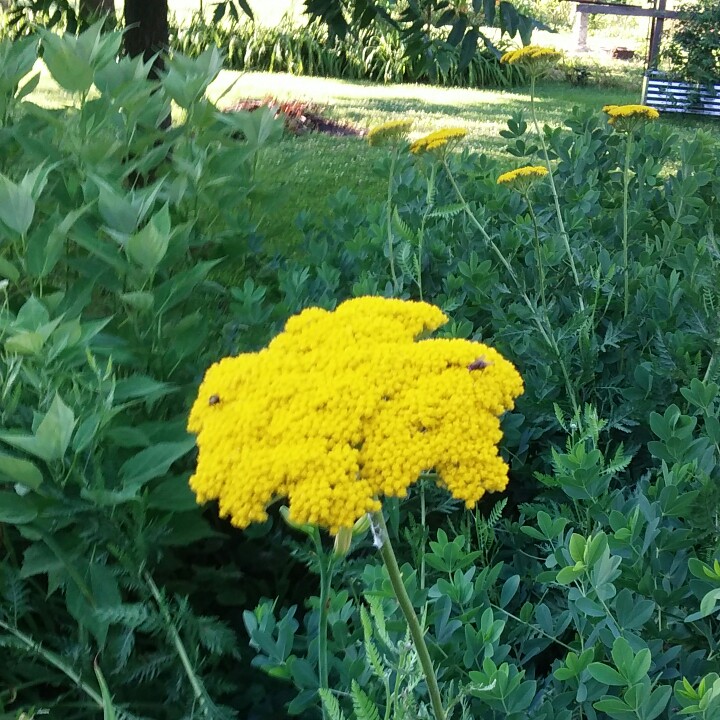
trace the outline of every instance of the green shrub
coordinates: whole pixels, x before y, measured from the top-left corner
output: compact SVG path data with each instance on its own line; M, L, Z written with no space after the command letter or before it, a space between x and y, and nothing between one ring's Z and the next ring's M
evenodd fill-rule
M682 14L681 18L674 22L669 40L663 49L663 55L671 71L688 80L703 83L720 83L720 34L717 29L720 25L720 8L717 3L701 0L683 5L680 10Z
M221 48L227 56L226 66L230 69L254 71L287 72L291 74L368 80L387 83L430 82L448 86L499 87L510 86L524 80L523 73L499 63L498 58L488 50L478 50L467 68L460 70L460 49L438 40L434 41L432 51L434 62L429 70L423 58L412 58L399 32L390 26L375 23L344 39L329 36L327 27L317 20L303 26L286 16L277 26L267 27L228 17L217 23L197 12L186 27L172 28L171 45L186 55L195 56L211 47Z
M195 59L172 57L161 85L147 79L149 66L138 60L116 59L121 37L94 26L77 38L42 32L43 56L54 79L78 101L76 109L46 110L25 100L37 77L23 84L37 57L38 39L0 43L3 72L0 82L0 474L0 647L0 715L34 707L68 718L95 717L111 696L117 718L173 718L199 711L204 718L234 717L250 705L267 703L260 685L252 696L238 697L249 672L226 616L261 597L268 575L249 541L228 543L225 527L205 520L187 486L195 440L185 432L187 408L197 383L200 365L216 357L226 339L228 290L210 280L211 271L228 255L250 272L257 238L254 217L261 194L254 175L264 147L282 134L282 125L269 112L222 114L203 95L223 63L216 50ZM161 129L173 98L185 116L167 132ZM237 585L244 572L256 575L253 585ZM225 561L219 571L215 558L220 547ZM233 711L215 704L232 700Z

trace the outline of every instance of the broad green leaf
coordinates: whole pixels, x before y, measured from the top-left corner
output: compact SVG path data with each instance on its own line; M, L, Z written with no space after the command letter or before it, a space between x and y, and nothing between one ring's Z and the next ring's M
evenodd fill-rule
M148 494L147 501L148 507L160 510L167 511L182 512L190 510L197 506L197 501L195 495L189 487L187 474L186 476L171 477L161 482Z
M44 344L44 338L39 332L22 332L8 338L4 344L5 350L9 353L13 353L21 355L36 355L40 353Z
M0 523L15 524L19 525L31 522L37 517L38 513L33 500L30 496L21 496L14 492L0 492Z
M12 282L17 282L20 276L20 271L14 264L5 258L0 257L0 278L6 278Z
M166 474L172 464L192 450L195 446L195 440L192 436L182 441L158 443L141 451L124 463L120 470L120 476L126 486L140 487L149 480Z
M627 685L627 681L621 674L611 667L603 663L597 662L589 663L588 671L593 678L599 682L611 686L623 686Z
M93 80L93 66L77 52L75 38L67 32L62 38L52 32L41 30L43 49L43 59L51 74L58 84L69 93L85 93L91 88Z
M167 252L171 233L169 210L167 203L160 211L153 216L144 228L130 237L127 242L125 249L130 260L138 265L149 274L155 271Z
M63 458L69 445L76 422L74 412L63 401L57 393L50 408L38 427L36 433L36 437L48 450L48 460L59 460Z
M0 453L0 483L5 479L10 482L19 483L24 486L33 490L37 490L41 485L43 481L42 473L38 467L30 461L8 455L4 453Z
M9 228L22 236L26 234L32 222L35 211L35 202L31 190L24 181L18 185L4 175L0 173L0 220Z

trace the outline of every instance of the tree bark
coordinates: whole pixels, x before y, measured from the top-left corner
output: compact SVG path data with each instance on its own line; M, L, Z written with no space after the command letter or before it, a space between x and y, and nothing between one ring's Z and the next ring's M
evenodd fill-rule
M126 31L125 38L125 48L128 55L134 57L142 55L147 62L157 53L151 73L157 79L164 68L163 54L167 51L169 41L168 10L168 0L125 0L124 15Z

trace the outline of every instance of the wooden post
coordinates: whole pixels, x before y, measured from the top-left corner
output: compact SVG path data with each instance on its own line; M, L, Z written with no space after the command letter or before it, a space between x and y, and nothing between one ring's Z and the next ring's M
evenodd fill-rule
M658 63L664 24L664 15L659 15L653 18L651 29L651 36L648 54L647 66L648 70L656 69ZM661 12L666 10L667 0L656 0L656 8Z

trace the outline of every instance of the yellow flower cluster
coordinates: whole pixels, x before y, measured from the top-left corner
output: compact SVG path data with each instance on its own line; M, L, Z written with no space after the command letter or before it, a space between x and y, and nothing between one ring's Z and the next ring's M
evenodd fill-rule
M447 147L450 143L459 141L467 136L467 130L463 128L446 128L429 134L413 142L410 147L410 151L414 154L419 154Z
M557 61L562 57L562 53L552 48L530 45L522 48L508 52L501 56L500 63L532 65L548 64Z
M372 146L377 146L398 141L405 139L413 124L413 119L402 119L400 120L390 121L374 127L369 131L367 137L368 143Z
M350 527L366 513L380 509L380 496L403 496L422 471L435 469L450 492L471 507L487 492L505 489L508 469L495 447L501 438L499 417L522 391L522 379L512 364L487 345L459 339L415 339L422 333L434 330L448 320L438 308L425 303L363 296L343 303L333 312L312 307L291 318L278 336L263 350L221 360L208 369L189 417L188 429L197 435L199 462L190 483L199 503L218 498L220 512L240 528L265 519L267 505L282 497L288 497L290 521L328 527L333 534Z
M628 120L632 124L636 121L655 120L659 118L659 112L655 109L649 106L628 104L630 105L606 105L603 110L609 117L608 122L613 125L620 124L627 124Z
M541 179L548 175L548 171L546 167L542 166L528 166L504 173L497 178L497 184L502 185L511 185L526 186L536 180Z

